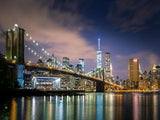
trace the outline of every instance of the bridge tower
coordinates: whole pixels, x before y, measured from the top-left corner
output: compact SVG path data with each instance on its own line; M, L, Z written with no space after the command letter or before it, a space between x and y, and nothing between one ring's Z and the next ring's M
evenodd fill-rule
M14 60L12 59L16 60L16 63L19 64L24 64L24 34L25 30L21 28L19 28L17 24L15 24L13 29L9 29L6 33L6 59L10 60Z
M9 29L6 33L6 45L5 56L7 60L16 60L17 68L17 79L21 87L23 87L23 78L24 62L24 36L25 30L21 28L19 28L17 24L15 24L13 29Z

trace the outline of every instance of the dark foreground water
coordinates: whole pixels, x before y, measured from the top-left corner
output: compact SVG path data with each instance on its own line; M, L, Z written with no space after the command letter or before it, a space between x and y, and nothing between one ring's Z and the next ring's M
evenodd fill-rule
M41 96L21 97L17 97L1 98L0 101L1 101L0 106L0 120L159 120L160 118L160 94L156 94L136 93L125 93L121 94L115 93L86 93L85 95L73 96Z

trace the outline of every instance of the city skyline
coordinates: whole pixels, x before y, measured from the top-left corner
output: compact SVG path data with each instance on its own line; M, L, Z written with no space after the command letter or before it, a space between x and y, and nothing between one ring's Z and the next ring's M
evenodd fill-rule
M70 58L72 64L78 64L78 59L83 57L85 61L86 72L96 67L96 61L97 39L101 38L102 59L102 63L104 68L105 62L104 52L111 52L111 57L113 68L113 76L119 75L123 79L128 79L128 60L134 57L138 57L141 63L142 71L147 70L151 70L153 64L160 65L160 54L158 46L159 32L158 34L160 23L158 14L160 10L157 6L160 4L158 0L152 1L151 5L149 0L148 2L134 0L129 3L126 1L121 2L121 0L109 1L103 1L99 2L98 0L86 2L82 0L81 2L77 1L73 2L74 1L46 1L42 0L37 2L32 0L26 1L11 1L7 0L2 2L0 6L0 14L1 18L0 23L0 29L5 30L10 28L16 23L21 27L26 29L32 37L45 47L51 53L53 52L59 60L66 56ZM130 8L124 7L126 6L130 6ZM120 17L124 15L123 19ZM113 8L117 8L114 11Z

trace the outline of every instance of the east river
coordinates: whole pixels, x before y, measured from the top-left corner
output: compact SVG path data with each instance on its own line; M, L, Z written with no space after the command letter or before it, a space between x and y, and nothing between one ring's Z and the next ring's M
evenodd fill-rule
M63 96L38 96L16 97L2 97L1 95L0 102L0 120L159 120L160 118L160 94L156 93L86 93L81 95Z

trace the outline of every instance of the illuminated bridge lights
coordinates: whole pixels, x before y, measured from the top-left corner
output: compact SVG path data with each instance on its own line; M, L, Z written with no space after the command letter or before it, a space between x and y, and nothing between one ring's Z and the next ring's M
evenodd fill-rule
M64 74L70 74L74 76L75 74L75 76L84 77L86 79L90 80L99 81L103 82L103 79L95 77L96 76L90 76L87 74L85 75L84 73L80 74L82 73L77 73L73 71L64 70L64 69L50 67L42 65L37 65L39 66L32 64L26 63L27 66L31 66L35 67L42 68L50 70L54 70L58 72L62 72ZM123 89L123 87L113 83L111 83L108 81L104 81L104 83L109 85Z
M87 74L81 73L77 73L73 71L70 71L70 69L63 70L59 69L62 68L63 65L58 61L56 62L60 65L58 66L59 68L57 69L50 66L49 67L45 66L42 66L38 64L34 64L26 63L26 66L32 66L36 68L43 68L41 69L45 68L43 69L58 71L60 73L64 74L68 74L78 77L76 76L81 77L89 80L96 81L101 81L102 83L103 79L99 78L94 77L96 76L90 76L93 75L103 70L103 68L96 70L98 69L95 69ZM44 48L40 48L39 43L35 40L33 40L32 36L27 33L25 35L27 39L28 40L33 44L29 44L25 45L25 49L29 50L33 55L38 56L38 58L43 59L41 58L45 59L49 57L49 55L52 55ZM53 81L56 82L54 80L48 81L50 82L46 81L36 82L36 85L47 84L54 84L52 83ZM105 82L105 83L113 86L120 87L120 86L110 82L106 81ZM16 63L16 61L11 61L14 63ZM40 78L35 79L38 81ZM47 79L46 77L45 81Z

